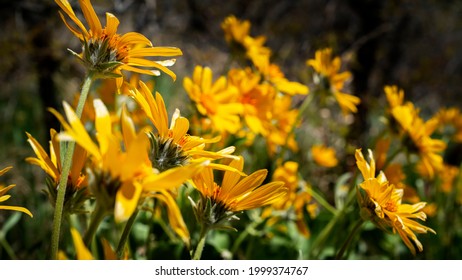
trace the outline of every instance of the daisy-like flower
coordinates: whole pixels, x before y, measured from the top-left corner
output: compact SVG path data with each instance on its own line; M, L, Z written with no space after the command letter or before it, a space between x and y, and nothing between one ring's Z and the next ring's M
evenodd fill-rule
M250 36L250 29L251 25L248 20L239 20L234 15L230 15L222 22L221 26L225 34L225 39L233 51L239 58L243 54L249 59L250 59L257 69L263 73L267 73L269 69L270 63L271 50L264 46L266 39L264 36L254 37Z
M295 215L294 220L299 232L306 237L309 237L310 231L305 218L305 210L313 218L318 210L318 207L312 198L311 194L309 192L310 186L298 176L299 165L297 162L291 161L287 161L282 165L277 167L272 177L272 181L280 181L284 182L284 186L288 189L288 194L267 207L262 214L263 217L270 217L267 223L269 225L277 223L282 218L276 214L281 211L292 211ZM287 214L283 214L284 218Z
M200 114L210 119L215 130L221 133L226 132L234 134L241 128L241 123L240 116L243 111L243 106L238 101L238 91L233 87L228 85L226 77L221 76L213 83L212 71L209 67L196 66L194 70L192 78L186 77L183 82L183 86L191 99L196 105L196 107Z
M259 170L243 178L240 174L234 171L225 171L221 185L216 184L212 168L205 168L193 178L193 186L200 192L201 197L198 203L192 202L196 217L200 223L208 228L222 227L225 222L235 218L234 213L237 212L257 208L274 203L285 196L288 190L284 186L284 182L278 181L262 184L267 175L268 171L264 169ZM242 172L244 165L244 161L241 156L238 160L233 160L230 164L230 166Z
M312 156L315 163L321 166L326 167L333 167L337 165L338 163L338 158L337 160L335 149L328 147L324 145L320 144L321 145L313 145L311 149Z
M369 219L375 223L380 229L392 228L394 233L398 233L405 244L411 251L414 255L417 249L420 253L424 248L414 233L425 233L430 232L437 234L433 229L422 225L413 219L426 220L426 215L422 210L426 204L425 202L419 202L415 204L402 204L403 190L396 187L388 181L384 173L380 172L376 177L376 166L373 157L372 151L368 149L370 162L366 161L360 149L357 149L355 154L357 166L361 172L364 180L359 186L363 194L358 193L358 197L361 208L361 215L363 219Z
M351 78L351 74L349 71L339 72L341 67L341 60L339 56L332 58L332 49L328 48L316 51L314 59L307 60L306 64L314 69L316 73L314 77L314 82L322 87L321 88L331 93L337 101L344 115L357 112L357 106L360 102L360 98L353 95L341 92L344 86L345 82Z
M180 116L180 110L176 110L169 125L165 104L161 95L157 92L153 95L147 86L141 81L138 88L131 89L131 95L143 110L156 129L156 132L150 131L151 151L151 160L155 168L162 171L179 166L184 166L194 162L200 162L206 160L213 160L223 158L227 158L236 159L237 157L231 154L234 152L235 148L231 146L216 152L206 150L205 145L209 143L214 143L220 140L220 136L210 139L205 139L201 137L188 135L189 125L189 120ZM209 163L209 166L220 169L227 168L225 165Z
M18 206L3 205L5 204L2 204L12 196L6 193L17 185L11 184L13 185L4 186L0 184L0 210L8 210L22 212L30 216L31 217L33 217L32 213L26 208ZM0 170L0 176L1 176L7 172L13 167L9 166Z
M278 91L291 96L299 94L301 95L305 95L309 93L309 88L306 86L300 83L288 80L283 73L278 65L273 63L269 65L267 73L262 73L265 75L265 79L271 83Z
M28 139L28 141L35 153L36 157L29 157L25 160L30 163L38 166L44 170L48 177L46 181L48 189L47 191L52 205L56 205L57 189L60 181L62 169L61 158L61 148L58 139L58 133L54 129L50 129L49 154L47 154L45 150L33 136L26 132ZM67 185L64 203L64 209L70 213L80 211L83 203L88 197L88 192L86 188L85 181L86 176L82 173L87 157L87 153L81 146L76 145L72 159L72 163L68 177Z
M176 75L166 67L171 66L175 63L174 59L155 61L146 58L148 57L172 57L182 55L181 49L173 47L155 47L144 35L134 32L129 32L122 35L117 33L119 21L112 13L106 13L106 26L103 28L99 19L95 12L90 0L79 0L80 5L84 16L88 24L88 30L76 15L70 4L67 0L55 0L62 10L74 23L76 27L68 23L64 15L60 12L61 17L68 28L82 43L82 53L77 55L82 61L89 71L101 77L116 77L118 88L122 87L123 79L120 70L130 71L136 73L159 76L161 71L175 79Z
M424 122L419 116L419 111L412 105L414 104L408 102L404 105L395 107L391 110L392 118L398 123L403 139L404 144L408 149L409 152L418 154L421 162L426 170L430 178L434 177L435 172L441 170L443 166L443 159L440 153L446 149L446 143L441 140L431 138L431 135L436 127L435 124L435 120L429 120L428 122Z
M92 139L73 110L68 104L64 102L64 107L68 122L55 110L51 110L65 128L65 132L59 133L59 141L74 141L87 151L91 160L91 176L89 186L101 208L108 214L113 211L117 223L127 220L136 209L141 199L158 191L166 191L176 189L185 181L189 179L204 166L204 162L192 164L186 167L173 168L164 172L154 169L149 158L149 140L144 130L136 134L133 123L124 110L121 117L122 134L113 132L111 119L108 110L100 99L95 99L94 104L96 115L95 122L97 145Z

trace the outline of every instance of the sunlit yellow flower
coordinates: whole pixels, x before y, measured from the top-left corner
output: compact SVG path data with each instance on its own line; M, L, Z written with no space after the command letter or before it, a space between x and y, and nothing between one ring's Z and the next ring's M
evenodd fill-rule
M239 56L243 53L247 58L251 60L258 70L263 73L267 73L269 69L271 52L269 48L264 46L267 39L263 36L254 37L250 36L250 22L246 20L242 21L232 15L225 18L221 25L221 26L225 34L225 39L235 53Z
M107 109L100 99L95 99L94 104L96 115L95 122L97 145L92 139L73 110L68 104L64 102L64 107L68 122L56 111L52 109L52 113L58 118L66 131L59 134L59 140L64 141L73 140L87 151L92 162L93 182L90 187L101 207L107 211L113 211L116 221L120 222L128 219L137 207L141 197L157 191L171 190L177 188L185 181L189 179L199 170L203 167L203 163L192 164L187 167L180 167L161 172L153 168L148 154L150 143L144 130L136 134L133 123L124 110L121 119L122 133L113 133L112 123Z
M450 108L442 108L431 118L436 120L437 129L441 134L445 135L449 135L453 141L458 142L462 142L462 115L459 108L452 107Z
M284 183L279 181L262 184L267 175L268 171L264 169L259 170L243 178L239 173L232 171L225 171L221 186L216 183L212 169L206 168L192 179L195 187L201 194L201 198L197 204L193 205L195 210L196 217L204 224L211 226L218 225L228 220L232 217L234 212L242 211L260 207L274 203L285 196L288 189L284 187ZM242 172L244 164L244 160L240 156L239 160L233 160L230 164L230 166Z
M326 167L333 167L337 165L338 163L338 158L337 160L335 149L321 144L319 145L313 145L311 149L312 156L315 163L321 166Z
M268 148L271 155L274 155L278 148L282 147L286 147L293 151L298 151L299 147L295 137L295 128L299 125L298 121L299 113L299 109L292 109L292 97L284 95L279 95L274 99L271 111L266 113L272 117L263 124L268 132L265 138L266 138Z
M26 158L26 161L32 164L37 165L43 169L49 177L50 179L47 180L48 192L52 205L55 205L56 198L62 170L61 157L61 148L58 139L58 133L52 128L50 132L49 151L49 155L33 136L26 132L28 139L27 140L36 154L36 158L32 157ZM65 211L73 212L80 211L83 203L88 197L88 193L85 187L85 176L82 171L84 167L87 157L86 151L80 146L76 145L73 155L70 170L68 178L64 204Z
M339 56L332 58L332 49L326 48L316 51L314 59L307 60L306 64L314 69L316 73L314 77L314 82L322 87L323 90L326 90L334 96L342 110L343 114L356 113L357 111L357 106L360 102L360 98L356 96L348 94L342 92L345 82L351 78L351 74L349 71L339 72L341 67L341 60Z
M435 129L434 120L431 120L425 123L418 115L418 111L411 102L404 105L395 107L390 111L393 117L399 125L404 135L404 143L410 152L416 152L420 157L420 159L430 178L433 178L435 171L439 171L443 166L443 158L439 153L445 150L446 144L441 140L431 138L431 135Z
M228 73L228 79L230 84L237 88L239 95L238 99L243 107L243 114L246 125L250 129L252 133L267 136L269 132L267 123L269 123L271 119L271 112L274 107L274 101L276 94L275 88L267 83L261 83L261 75L252 71L249 67L245 69L231 69Z
M132 88L131 96L136 100L156 129L156 133L150 131L150 137L152 152L150 157L154 167L161 171L169 169L173 167L182 166L194 162L224 158L236 158L236 156L230 154L234 153L235 147L231 146L216 152L205 150L206 143L214 143L220 140L219 136L212 139L205 139L201 137L188 135L189 125L189 121L180 115L178 108L173 115L169 126L165 104L161 95L157 92L153 95L144 83L140 81L140 88ZM226 168L226 166L218 164L211 163L208 165L217 168Z
M355 154L357 166L363 176L364 180L359 186L364 191L364 195L358 195L360 206L361 204L361 216L365 219L370 219L378 226L383 229L390 227L399 234L401 238L414 255L417 248L420 253L424 248L417 238L415 233L425 233L429 232L436 233L433 229L420 224L412 219L426 220L426 215L422 210L426 205L425 201L414 204L402 204L403 190L396 187L388 181L384 173L380 172L376 178L376 167L371 149L369 152L370 164L366 161L360 149L357 149Z
M213 128L217 131L222 132L236 133L241 127L241 123L240 116L243 111L243 106L237 101L238 93L235 88L228 85L226 77L221 76L214 83L212 79L212 71L209 67L196 66L194 70L192 78L186 77L183 83L185 89L191 99L195 104L200 114L207 117L211 120Z
M309 238L310 231L305 218L305 211L309 213L311 217L315 216L318 209L309 192L310 186L298 176L299 165L297 162L291 161L287 161L282 165L277 167L273 174L272 181L280 181L284 182L284 186L288 189L288 194L274 203L268 206L262 214L263 217L271 217L268 222L268 224L273 224L282 218L277 215L278 211L293 211L295 215L295 223L300 233ZM282 214L284 218L288 214Z
M384 87L384 91L386 95L387 100L391 109L392 109L398 106L404 105L404 92L401 88L400 90L396 85L388 85Z
M292 96L297 94L304 95L309 94L309 88L306 86L300 83L288 80L283 73L278 65L271 63L268 68L268 73L263 73L266 77L265 79L275 86L278 91Z
M145 59L148 57L170 57L182 55L181 49L173 47L154 47L150 40L140 33L133 32L129 32L122 35L117 33L117 29L120 21L111 13L106 13L106 27L102 27L101 23L94 10L90 0L79 0L82 11L90 29L87 29L80 19L75 14L70 4L67 0L55 0L62 10L74 23L77 27L70 25L66 20L64 15L60 12L61 17L68 28L83 44L83 48L82 53L78 55L89 70L100 76L107 77L117 77L117 84L120 89L123 81L121 77L121 70L131 71L142 74L153 75L160 75L159 69L175 79L176 75L166 66L174 65L175 59L156 61Z
M12 206L0 204L0 210L8 210L17 211L25 213L31 217L33 217L32 213L27 209L23 207L17 206ZM9 190L16 186L14 184L6 186L6 187L0 184L0 203L2 203L10 198L12 196L6 194ZM0 170L0 176L1 176L11 169L13 168L10 166L4 168Z

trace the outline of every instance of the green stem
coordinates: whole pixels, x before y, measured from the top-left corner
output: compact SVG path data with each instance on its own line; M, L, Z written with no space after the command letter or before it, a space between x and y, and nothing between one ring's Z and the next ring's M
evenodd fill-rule
M195 251L192 259L195 260L200 260L201 258L202 252L205 245L206 238L209 230L209 228L205 226L203 226L201 230L200 239Z
M122 258L124 254L125 244L126 246L127 241L133 225L136 219L137 215L139 211L137 208L135 211L130 217L125 226L121 237L118 244L117 249L117 253L118 259L122 259Z
M336 209L325 200L321 195L316 192L311 188L308 188L308 193L322 206L327 210L330 212L335 215L337 214L338 210Z
M63 212L64 208L63 209L64 203L67 183L73 156L75 146L75 142L69 142L65 151L61 175L59 184L57 188L58 189L54 213L53 227L51 245L51 259L57 259L58 255L59 243ZM80 118L93 80L93 76L90 72L86 77L84 81L79 99L78 105L76 109L76 115Z
M9 244L3 236L0 236L0 243L5 250L8 256L11 260L16 260L17 258L13 250ZM0 233L0 235L3 235L3 233Z
M363 219L359 219L355 225L353 229L339 251L338 252L335 258L335 259L339 260L342 259L343 256L345 252L348 248L349 246L352 242L353 238L359 230L363 224L364 222L364 220Z
M338 213L334 216L323 230L318 236L313 243L310 250L310 254L311 258L317 258L319 255L321 251L319 247L323 246L327 239L330 235L335 226L338 222L340 220L345 216L347 210L352 202L353 202L356 195L354 188L350 191L350 192L346 203L342 209L341 210L336 212Z
M89 249L92 242L94 236L99 225L107 213L106 209L102 208L99 204L98 201L95 206L95 208L93 212L89 227L88 228L83 239L85 245L86 245Z

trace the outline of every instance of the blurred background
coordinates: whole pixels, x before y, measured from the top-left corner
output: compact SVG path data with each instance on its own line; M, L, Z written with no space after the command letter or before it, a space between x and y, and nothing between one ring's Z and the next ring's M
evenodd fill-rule
M305 83L309 81L306 60L313 57L316 49L332 46L334 54L341 55L346 67L355 76L348 88L350 92L360 97L362 101L351 133L360 144L370 125L365 117L371 107L384 97L383 85L395 84L405 90L406 98L421 108L424 119L444 106L461 106L462 72L462 1L412 0L392 1L360 0L313 0L307 1L253 0L218 1L206 0L119 0L111 1L93 0L92 3L104 25L104 13L109 10L118 17L121 23L119 32L137 31L147 36L155 45L180 47L184 54L172 68L178 77L175 83L168 79L160 80L170 92L167 102L170 106L181 107L186 94L182 87L183 77L190 76L195 65L205 65L218 72L230 54L219 25L225 17L232 14L241 19L249 20L252 25L250 32L252 36L264 35L274 54L273 61L279 64L289 79ZM59 17L57 4L50 0L26 0L14 1L0 0L0 169L11 164L13 169L2 177L2 183L17 184L9 204L26 206L34 213L42 213L31 219L24 215L9 219L13 213L6 211L0 211L0 226L8 220L15 223L14 227L2 229L18 259L47 259L53 210L42 192L46 187L43 170L25 163L24 158L34 155L26 139L26 131L32 134L45 148L50 128L60 129L56 120L47 110L48 106L62 110L61 100L70 100L79 89L84 69L66 48L80 52L80 43L69 31ZM77 1L70 1L77 15L82 19ZM0 249L0 259L10 258Z

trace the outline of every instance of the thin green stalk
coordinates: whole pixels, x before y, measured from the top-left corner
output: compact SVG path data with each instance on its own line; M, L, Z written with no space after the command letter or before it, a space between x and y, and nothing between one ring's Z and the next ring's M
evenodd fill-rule
M51 259L58 259L58 254L60 234L61 229L62 219L64 208L63 209L64 203L67 183L73 156L75 146L75 142L69 142L66 149L63 162L62 171L59 184L54 212L53 229L52 233L51 248ZM79 99L78 105L76 109L76 115L80 118L93 80L93 76L90 72L86 77L84 81Z
M322 206L327 210L333 214L333 215L337 215L338 210L328 203L321 195L316 192L311 188L309 188L308 191L309 194Z
M88 228L83 239L85 245L86 245L89 249L92 242L94 236L99 225L107 213L106 209L102 208L99 204L98 202L97 202L93 211L89 227Z
M317 258L319 255L321 251L319 247L323 246L327 239L330 235L335 226L338 222L340 220L345 216L347 210L352 202L353 202L356 195L356 192L352 189L347 199L347 201L344 207L339 211L337 211L337 214L330 221L320 234L318 236L313 243L310 250L310 257L313 258Z
M137 215L139 211L137 208L135 211L130 217L125 226L122 234L118 244L116 252L117 254L118 259L122 259L124 252L125 246L127 242L130 233L133 225L136 219Z
M363 219L359 219L355 225L353 229L339 251L338 252L335 258L335 259L339 260L341 259L351 243L352 243L353 238L359 230L363 224L364 222L364 220Z
M5 250L7 254L11 260L16 260L17 258L14 252L14 251L6 240L3 236L0 236L0 244ZM0 233L0 234L4 234L2 233Z
M208 232L209 232L209 228L205 226L203 226L201 230L200 239L195 251L192 259L195 260L200 260L207 236Z

